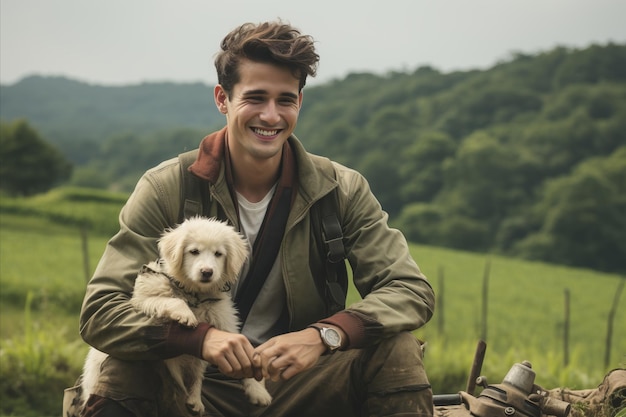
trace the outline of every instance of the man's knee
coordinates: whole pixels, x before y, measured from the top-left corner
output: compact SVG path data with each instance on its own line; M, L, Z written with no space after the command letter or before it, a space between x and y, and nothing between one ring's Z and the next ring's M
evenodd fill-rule
M383 341L378 345L374 347L369 361L374 369L370 370L373 372L388 374L388 377L394 379L400 379L404 377L410 378L412 382L428 383L423 364L423 352L422 345L410 332L403 332Z
M421 343L410 333L404 332L385 340L375 347L369 358L366 362L364 376L367 381L367 415L398 416L429 416L433 415L432 392L423 364L423 353Z
M91 393L87 399L82 415L91 417L126 416L158 416L157 410L161 409L162 397L170 399L169 392L164 392L161 382L164 371L164 367L160 361L125 361L116 359L112 357L107 357L101 366L101 371Z

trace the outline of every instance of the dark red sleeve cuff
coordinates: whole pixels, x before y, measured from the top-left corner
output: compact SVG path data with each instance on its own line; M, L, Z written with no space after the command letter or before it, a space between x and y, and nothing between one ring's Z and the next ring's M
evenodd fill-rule
M345 311L341 311L326 319L318 321L321 323L333 325L338 327L346 333L347 337L347 343L344 349L360 348L364 346L365 338L365 322L358 316Z
M206 323L200 323L197 327L193 328L182 326L176 323L174 323L169 326L165 342L161 347L161 353L165 358L174 357L184 354L189 354L201 358L202 356L202 347L205 336L209 329L214 327Z

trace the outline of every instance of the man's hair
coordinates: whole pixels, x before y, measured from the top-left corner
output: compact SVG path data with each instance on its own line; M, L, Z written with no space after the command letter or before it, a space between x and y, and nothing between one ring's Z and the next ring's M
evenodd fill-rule
M221 42L221 51L216 55L215 63L219 83L229 96L234 86L240 79L238 68L241 59L248 59L255 62L266 63L288 68L299 81L299 91L305 86L307 75L315 76L319 57L315 51L313 39L309 36L301 34L299 30L291 26L278 21L279 22L267 22L258 24L246 23L231 31Z

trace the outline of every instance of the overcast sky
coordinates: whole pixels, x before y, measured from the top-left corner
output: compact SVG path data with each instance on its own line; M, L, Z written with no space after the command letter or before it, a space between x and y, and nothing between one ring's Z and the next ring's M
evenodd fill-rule
M532 53L548 50L558 45L581 48L594 43L626 43L626 0L225 0L0 0L0 82L9 85L28 75L61 75L91 83L109 85L135 84L144 81L215 82L213 58L224 35L242 22L256 22L281 18L314 37L321 57L317 83L360 71L383 73L390 70L412 70L422 65L430 65L446 72L457 69L488 68L498 61L508 58L513 51Z

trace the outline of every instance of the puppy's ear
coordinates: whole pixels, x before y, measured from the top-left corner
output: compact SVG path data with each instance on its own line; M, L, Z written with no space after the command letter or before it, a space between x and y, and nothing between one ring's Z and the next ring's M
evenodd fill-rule
M169 273L175 276L181 276L180 273L183 267L184 253L186 234L183 226L179 226L174 229L167 229L158 242L158 246L161 258L166 264Z
M226 240L227 243L226 248L227 252L226 261L226 272L228 281L233 283L237 280L239 272L240 272L248 256L248 245L246 240L238 233L233 230L232 233L232 237Z

